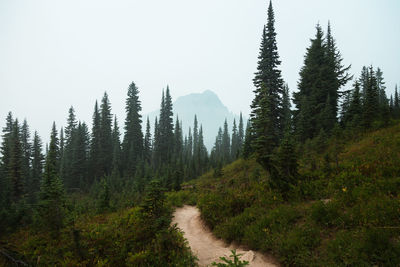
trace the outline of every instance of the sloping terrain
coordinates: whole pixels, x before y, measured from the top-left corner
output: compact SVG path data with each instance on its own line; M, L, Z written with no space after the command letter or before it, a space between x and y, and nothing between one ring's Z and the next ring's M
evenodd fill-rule
M169 200L176 205L184 203L196 204L201 212L201 217L216 237L224 239L228 243L233 242L244 245L250 249L270 253L276 257L281 264L288 266L400 266L400 124L388 128L362 134L337 136L323 142L315 139L299 148L299 178L286 197L270 187L269 176L253 159L245 160L241 159L224 167L219 177L212 171L183 186L184 190L169 195Z

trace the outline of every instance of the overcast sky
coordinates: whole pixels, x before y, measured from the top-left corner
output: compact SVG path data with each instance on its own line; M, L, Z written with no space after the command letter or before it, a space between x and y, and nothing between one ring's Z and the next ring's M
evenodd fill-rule
M125 117L124 108L127 88L132 80L139 88L144 114L159 107L162 88L169 84L173 99L194 92L201 92L208 89L214 91L231 111L248 113L253 94L252 78L255 71L262 29L267 19L267 0L150 0L108 1L92 0L44 1L0 0L0 126L4 128L7 112L12 111L20 120L27 119L32 131L36 129L46 141L53 121L59 126L65 125L69 106L74 105L78 119L91 123L95 99L101 100L104 90L108 92L114 113L118 116L121 125ZM315 33L315 25L319 22L326 30L327 20L331 21L333 34L346 64L352 64L351 72L358 76L363 65L379 66L383 71L389 94L393 92L395 84L400 84L400 0L274 0L273 4L275 12L278 48L281 57L283 78L288 82L291 91L296 90L298 76L306 49Z

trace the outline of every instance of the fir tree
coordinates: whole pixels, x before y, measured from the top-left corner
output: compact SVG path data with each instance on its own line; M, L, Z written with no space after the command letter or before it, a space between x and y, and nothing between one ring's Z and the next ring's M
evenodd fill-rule
M10 178L10 162L12 151L12 143L13 125L14 121L11 112L9 112L6 119L6 125L3 129L2 142L0 150L1 154L0 169L0 198L1 196L0 203L4 208L9 207L11 203L11 194L12 190Z
M90 167L91 179L89 182L91 185L95 180L99 180L103 174L101 155L102 148L101 147L101 116L98 107L97 101L96 100L93 116L92 131L91 135L90 160Z
M367 81L365 91L365 96L363 108L363 125L366 129L367 128L371 127L373 122L378 118L379 114L379 91L378 87L375 73L372 66L370 66L367 72Z
M31 183L31 161L32 145L30 141L30 133L28 124L25 118L21 128L21 137L22 161L22 176L24 181L23 181L26 188L26 192L28 191L29 186Z
M234 160L239 156L239 139L237 127L235 119L234 118L232 131L231 146L231 159Z
M268 21L265 27L264 26L261 44L258 65L253 81L256 88L254 92L255 96L251 105L252 111L251 115L252 127L254 138L254 149L256 153L257 159L265 168L269 168L269 157L275 147L279 145L279 141L283 133L282 115L282 104L283 82L281 76L281 72L278 68L281 62L280 62L277 49L274 12L271 1L268 8Z
M394 101L394 112L395 118L399 118L400 116L400 97L398 93L398 89L396 84L395 88Z
M40 199L38 207L39 209L39 213L45 226L54 233L57 234L63 225L65 199L62 183L58 176L58 171L57 164L58 166L59 143L55 122L53 124L48 151L46 159L45 170L42 181L39 195Z
M24 192L24 188L23 167L23 154L21 141L20 136L20 126L17 118L15 120L12 128L11 143L10 158L9 163L9 167L8 172L10 182L11 180L12 190L12 198L13 202L18 202L22 197Z
M89 162L90 140L88 128L84 122L79 122L76 131L76 136L73 140L75 141L72 144L73 149L71 166L72 170L72 175L73 179L72 180L71 187L77 188L81 188L85 186L89 186L87 179L88 174L89 174L88 170Z
M175 160L181 162L182 160L183 145L182 130L179 122L178 115L176 118L174 134L174 156Z
M113 151L112 156L112 173L114 177L120 177L121 173L121 147L120 136L120 132L116 116L114 116L113 130L112 133L112 147Z
M31 181L29 185L29 190L31 195L31 199L35 200L35 193L39 191L40 185L43 175L43 170L44 156L42 150L42 142L37 132L35 131L34 133L32 149L32 164Z
M253 132L251 129L251 123L250 119L247 123L245 137L243 145L243 155L244 159L247 159L253 153L252 144L254 138L253 137Z
M199 156L197 155L198 149L198 124L197 117L195 114L194 119L193 136L193 153L194 157L195 157Z
M291 107L289 89L288 84L285 84L282 97L283 113L282 111L283 116L282 121L282 127L285 133L291 131Z
M100 157L103 175L107 175L111 174L112 166L113 143L112 136L112 121L111 106L108 97L107 93L105 92L101 103L100 110L100 141L101 153Z
M294 126L299 140L304 142L307 139L311 139L318 135L321 129L329 133L333 128L336 123L337 119L339 89L347 83L352 78L347 72L350 66L346 67L342 66L342 59L339 51L337 50L335 42L331 34L330 24L328 24L328 32L325 40L323 34L321 27L317 24L315 38L311 40L311 44L307 51L304 61L304 64L300 72L300 80L298 84L299 92L294 93L294 102L296 106L294 113Z
M225 119L222 137L222 142L221 147L222 151L222 160L224 164L229 163L231 160L230 153L231 155L230 148L230 137L228 127L227 120Z
M173 124L172 99L170 93L168 85L164 97L164 91L162 97L160 113L159 128L159 146L160 164L168 164L172 158L173 148Z
M238 142L239 155L241 155L243 146L244 138L244 126L243 121L242 112L240 112L239 123L238 132L238 136L239 144Z
M128 89L126 104L126 112L125 129L125 133L123 143L124 171L126 175L131 176L135 175L135 169L139 161L141 160L143 151L143 135L141 127L142 120L141 119L141 103L138 95L139 91L134 82L132 82Z
M147 117L146 127L146 131L144 141L144 149L143 158L146 164L150 164L151 163L152 147L152 141L151 137L150 124L149 117Z
M65 146L63 158L61 162L61 177L60 177L66 186L67 187L72 187L71 183L75 178L73 176L72 163L74 161L73 157L72 159L73 149L72 145L74 142L77 124L75 112L73 106L71 106L68 112L67 125L65 128Z

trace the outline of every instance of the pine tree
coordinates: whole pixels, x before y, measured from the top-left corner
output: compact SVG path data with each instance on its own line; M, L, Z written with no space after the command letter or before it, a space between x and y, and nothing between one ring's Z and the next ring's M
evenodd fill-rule
M201 124L200 126L198 138L198 160L197 158L198 164L198 171L197 175L199 175L203 173L206 169L207 164L208 160L208 155L207 150L204 144L203 129Z
M239 139L238 132L235 119L234 118L232 131L231 146L231 159L234 160L238 158L239 154Z
M120 132L116 116L115 114L114 119L112 135L112 147L113 151L112 156L112 173L113 177L120 177L121 173L121 151Z
M346 117L346 121L348 124L349 122L351 127L357 127L361 124L362 116L362 104L361 99L360 84L357 80L354 85L354 87L353 91L351 95L351 100L350 105L348 110L348 114Z
M230 153L231 155L230 148L230 137L228 127L227 120L225 119L223 130L222 139L222 145L221 143L222 151L222 160L225 165L231 161Z
M198 146L198 124L197 117L195 114L194 119L193 136L193 155L196 159L197 158Z
M76 188L82 188L86 186L90 186L90 180L88 185L87 179L89 172L89 162L90 154L89 156L90 150L90 137L89 133L88 128L84 122L78 122L78 124L75 135L75 138L73 138L72 149L73 153L72 154L72 163L71 161L72 176L73 178L71 183L71 187Z
M253 144L257 159L265 168L269 169L269 158L273 149L279 145L279 141L283 133L282 112L282 104L283 82L281 76L281 72L278 68L281 63L279 57L277 49L274 12L271 1L268 8L268 21L266 26L264 27L261 44L258 65L253 82L256 88L254 92L255 96L251 105L252 111L251 115L252 127L254 138L254 144Z
M146 131L144 141L144 148L143 157L144 161L146 164L150 164L151 163L152 147L151 133L150 128L150 124L149 117L147 117L146 127Z
M1 173L0 178L1 178L0 185L0 198L1 196L0 203L4 208L8 208L10 206L12 189L10 178L10 163L12 152L12 142L13 126L14 122L11 111L9 112L6 119L6 125L3 129L2 142L0 150L1 153L0 168Z
M101 153L100 158L102 169L103 175L110 175L112 170L112 156L113 152L112 127L112 119L111 108L107 93L105 91L100 108L100 141Z
M159 128L157 116L156 115L154 126L154 131L153 148L153 165L155 166L159 166L160 160L160 154L159 137Z
M291 132L291 109L290 96L288 84L285 84L282 97L283 113L282 111L283 116L282 121L282 127L285 133L287 132Z
M164 97L164 91L162 97L160 113L159 128L159 146L160 164L165 165L169 163L172 157L173 151L173 137L174 139L173 132L173 124L172 99L170 93L168 85Z
M32 146L30 140L30 133L28 124L26 120L25 118L21 128L21 133L20 140L21 138L22 159L22 172L23 182L26 188L25 193L29 190L29 186L31 182L31 154Z
M394 101L394 112L395 118L400 118L400 97L398 93L398 89L396 84L395 88Z
M294 93L294 102L296 106L294 113L294 126L299 140L303 142L308 139L311 139L317 136L321 129L329 133L333 128L337 121L339 89L347 83L352 78L348 73L350 66L346 67L342 66L342 59L339 51L337 50L335 42L331 34L331 29L329 23L327 36L325 40L320 25L317 25L315 38L311 40L311 44L307 51L304 61L304 64L300 72L300 80L298 84L299 92Z
M22 197L24 192L24 188L23 167L23 154L21 141L20 136L20 126L18 120L19 119L15 119L12 130L11 141L11 145L9 167L9 180L11 181L12 189L12 198L13 202L18 202Z
M238 133L238 138L239 142L238 145L239 155L243 154L242 153L243 146L244 140L244 126L243 121L242 112L240 112L239 122Z
M243 146L243 155L244 159L247 159L253 153L252 144L254 140L253 136L253 132L251 129L251 123L250 119L247 123L246 128L246 132L244 141Z
M333 129L335 124L338 113L338 107L339 89L347 83L352 77L348 72L352 65L345 67L342 63L343 59L341 55L336 46L336 43L332 35L330 22L328 21L327 33L326 40L326 46L327 66L329 71L325 74L326 86L328 87L328 91L329 103L330 107L326 108L325 111L328 110L333 114L325 114L325 116L332 118L336 120L326 123L326 129Z
M376 76L372 66L371 65L368 69L367 74L367 81L365 91L365 96L363 108L363 125L366 129L367 128L371 127L373 122L378 118L379 114L379 92L377 84Z
M42 179L43 175L43 170L44 156L42 150L42 142L37 132L35 131L34 133L32 149L32 168L31 177L32 177L31 181L29 185L29 189L31 196L32 202L35 202L36 198L35 197L35 193L39 191L40 187L40 183Z
M71 183L73 183L72 181L76 179L73 177L72 162L75 160L72 158L73 150L72 144L74 143L74 138L76 138L76 134L77 122L75 112L73 106L71 106L68 112L67 125L65 128L65 145L63 158L61 162L61 173L60 177L66 186L67 188L74 187Z
M97 101L96 100L93 116L92 131L91 135L90 160L90 172L91 176L90 179L89 184L92 184L96 180L100 180L103 174L102 164L101 159L101 150L102 152L101 143L101 116L98 107Z
M48 152L46 159L45 170L41 185L39 196L40 198L38 209L40 215L45 226L54 233L57 234L63 225L65 199L63 187L62 183L58 176L58 171L57 164L58 166L59 143L55 122L53 124Z
M222 129L220 126L217 134L214 146L212 150L211 157L215 168L218 164L222 164L223 158L223 151L222 144L223 134Z
M182 160L183 145L182 130L179 122L178 115L176 118L174 134L174 159L177 161L181 162Z
M124 171L126 176L134 176L138 162L142 159L143 149L143 135L141 127L142 120L141 119L141 103L138 96L139 91L134 82L132 82L128 89L128 96L126 102L126 109L125 132L123 143Z
M290 190L291 186L295 184L298 177L298 167L297 158L295 150L295 146L290 134L286 134L279 147L276 154L274 159L277 169L272 171L271 176L271 183L272 187L277 188L284 194Z

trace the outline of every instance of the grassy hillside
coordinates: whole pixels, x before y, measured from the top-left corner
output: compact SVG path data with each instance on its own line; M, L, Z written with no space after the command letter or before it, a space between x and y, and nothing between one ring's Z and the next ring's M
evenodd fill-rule
M239 160L225 167L219 178L211 172L184 186L184 190L169 195L169 200L176 205L184 203L197 204L201 211L203 218L217 236L229 242L234 241L255 249L274 254L283 265L294 266L400 266L400 124L393 127L365 134L361 137L346 140L340 136L324 143L317 140L301 148L300 175L297 185L292 188L286 200L277 192L270 189L268 176L254 160Z

